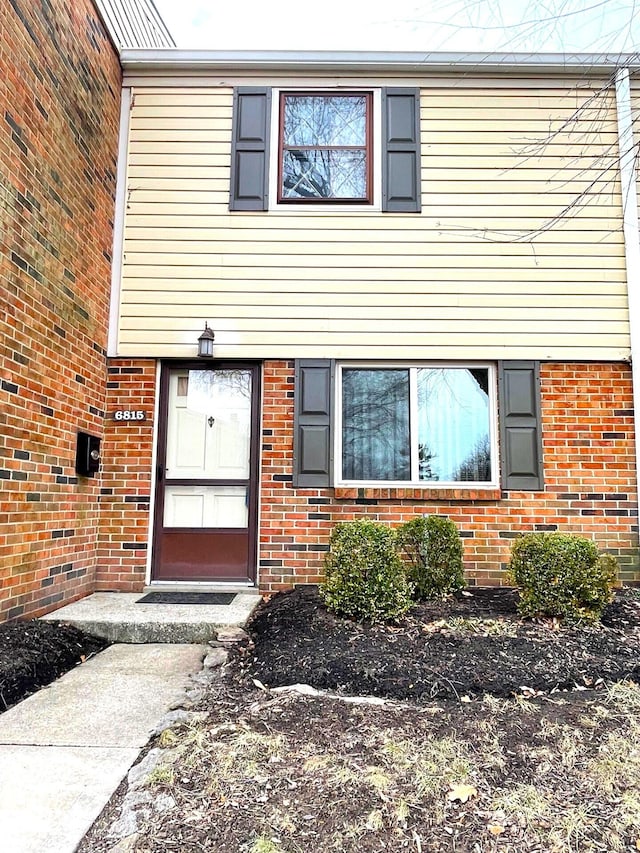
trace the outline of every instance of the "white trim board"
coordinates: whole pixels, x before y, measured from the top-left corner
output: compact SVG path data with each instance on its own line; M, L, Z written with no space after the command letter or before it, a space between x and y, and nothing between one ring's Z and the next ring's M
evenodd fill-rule
M112 251L110 307L107 349L107 356L116 357L118 353L118 340L122 273L123 267L124 235L127 193L128 146L131 110L133 102L133 90L125 87L122 91L118 153L118 157Z
M622 189L623 227L627 276L627 291L634 408L634 425L636 464L636 485L640 469L640 436L639 432L640 416L640 232L638 210L636 158L638 153L634 143L633 121L628 68L623 68L616 73L616 99L618 122L618 137L620 172Z

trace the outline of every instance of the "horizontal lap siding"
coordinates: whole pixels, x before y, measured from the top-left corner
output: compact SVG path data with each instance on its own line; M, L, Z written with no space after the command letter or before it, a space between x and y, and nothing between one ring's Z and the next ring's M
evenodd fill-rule
M614 100L610 95L594 97L595 89L561 90L555 84L540 91L514 82L501 88L424 87L421 102L422 213L417 215L313 209L230 214L228 210L232 110L232 89L136 90L131 120L128 183L129 190L119 349L122 355L190 356L206 319L214 329L220 357L361 357L488 358L620 359L628 355L629 342ZM578 109L578 120L565 122Z

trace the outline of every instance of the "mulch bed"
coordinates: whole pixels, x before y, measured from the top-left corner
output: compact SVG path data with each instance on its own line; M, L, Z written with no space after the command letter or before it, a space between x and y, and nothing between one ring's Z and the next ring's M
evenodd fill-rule
M71 626L49 621L32 620L0 625L0 712L51 682L75 666L106 647L108 642L89 635Z
M236 678L253 678L270 687L303 683L352 695L366 694L418 702L483 694L510 696L523 690L546 692L598 686L601 681L640 680L640 593L630 589L618 591L614 602L606 608L601 625L591 628L559 628L548 622L521 621L516 610L517 593L505 588L474 588L441 601L415 606L407 616L390 625L367 626L332 615L322 606L316 587L304 586L276 596L259 607L248 626L253 643L237 651ZM30 620L0 626L0 713L104 648L108 643L67 625L48 621Z
M601 624L593 627L562 627L550 621L522 621L516 611L517 594L511 589L478 588L459 593L442 601L415 606L408 615L389 625L363 625L331 614L324 608L315 587L306 586L278 595L257 610L248 626L253 646L242 651L241 672L269 687L303 683L352 695L368 695L421 702L484 694L505 697L521 693L566 691L596 687L605 681L640 680L640 600L635 590L621 590L606 610Z

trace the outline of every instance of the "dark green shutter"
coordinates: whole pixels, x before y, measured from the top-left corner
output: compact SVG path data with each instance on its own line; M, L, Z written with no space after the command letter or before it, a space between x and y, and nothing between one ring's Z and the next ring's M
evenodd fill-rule
M293 482L294 486L303 487L320 487L332 485L332 409L334 362L326 359L302 359L295 362L295 404Z
M382 90L382 209L388 212L421 212L420 173L420 94L418 89L400 88L387 88Z
M266 88L242 87L234 90L231 173L230 210L268 210L268 167L271 100L271 90Z
M543 489L542 448L540 409L540 391L539 362L529 361L504 361L499 364L499 412L501 443L502 487L507 490L526 491L538 491Z

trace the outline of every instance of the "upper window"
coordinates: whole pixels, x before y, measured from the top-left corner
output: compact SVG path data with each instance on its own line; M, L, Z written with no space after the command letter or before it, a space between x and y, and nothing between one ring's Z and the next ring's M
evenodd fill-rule
M295 93L281 92L280 97L280 116L278 182L278 202L327 202L372 203L372 93Z
M291 205L316 212L321 207L331 207L333 211L355 209L380 212L419 213L421 209L420 130L420 94L418 88L378 87L369 91L315 90L284 91L252 86L235 88L234 93L230 182L230 210L237 211L291 210Z
M339 433L341 445L339 478L342 482L387 483L490 484L495 479L493 370L489 367L425 366L406 367L343 367L341 373L341 423Z

